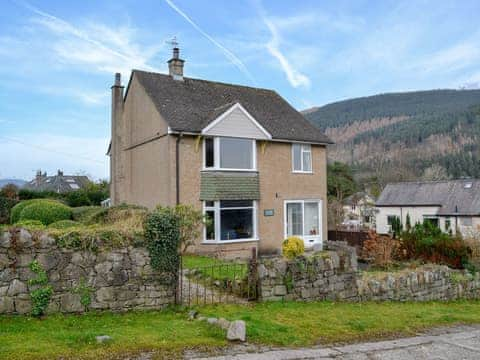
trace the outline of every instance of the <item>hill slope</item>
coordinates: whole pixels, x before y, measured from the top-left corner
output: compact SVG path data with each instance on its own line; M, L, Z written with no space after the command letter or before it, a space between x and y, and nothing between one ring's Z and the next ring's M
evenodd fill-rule
M19 187L23 187L24 186L26 182L25 180L17 179L0 179L0 189L4 186L8 184L13 184Z
M381 184L391 181L408 180L423 178L431 180L448 177L480 177L480 90L433 90L413 92L384 94L342 101L304 111L305 117L314 124L319 127L337 143L329 151L330 159L346 162L354 166L359 177L367 181L373 178Z

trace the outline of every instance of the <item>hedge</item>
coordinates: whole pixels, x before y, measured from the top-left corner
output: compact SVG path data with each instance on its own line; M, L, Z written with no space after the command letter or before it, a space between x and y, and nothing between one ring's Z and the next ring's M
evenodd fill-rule
M74 227L81 225L81 224L75 221L71 220L61 220L51 223L52 224L48 225L48 228L53 229L66 229Z
M70 220L72 217L72 212L71 208L59 202L44 199L42 200L39 199L23 207L20 212L19 220L37 220L41 221L44 225L48 225L54 222L61 220Z

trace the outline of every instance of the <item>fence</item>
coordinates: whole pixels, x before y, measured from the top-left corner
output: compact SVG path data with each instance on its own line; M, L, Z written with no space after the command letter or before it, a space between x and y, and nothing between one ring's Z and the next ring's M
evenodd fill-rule
M347 242L349 246L355 247L357 251L357 254L361 254L361 249L362 251L364 241L368 238L368 231L346 231L328 230L328 239L331 241L343 241Z

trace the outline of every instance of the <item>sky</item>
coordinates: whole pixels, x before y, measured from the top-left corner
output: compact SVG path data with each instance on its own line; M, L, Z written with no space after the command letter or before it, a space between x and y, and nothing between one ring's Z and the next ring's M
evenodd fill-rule
M69 174L86 174L95 179L108 178L108 158L105 154L110 135L110 90L115 72L121 72L125 84L132 68L166 73L171 51L170 39L177 38L185 64L185 76L273 89L299 110L340 100L389 92L447 88L480 88L480 1L427 1L315 0L311 1L245 0L232 1L200 0L91 0L73 1L51 0L2 0L0 4L0 178L32 179L37 169L52 173L59 169Z

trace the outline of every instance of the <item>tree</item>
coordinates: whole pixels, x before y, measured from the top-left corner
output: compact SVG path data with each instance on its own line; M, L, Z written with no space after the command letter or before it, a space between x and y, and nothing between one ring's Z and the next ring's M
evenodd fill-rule
M335 228L343 219L343 202L345 198L355 193L357 186L355 182L351 168L346 163L335 162L327 165L327 183L328 209L329 219L330 223L335 225Z
M428 181L432 181L445 180L449 179L449 177L446 168L438 164L432 164L430 167L426 168L423 174L422 179Z
M17 186L13 184L6 184L0 191L0 196L3 197L14 200L17 199L18 195L18 190L19 190Z
M204 223L204 216L201 210L196 210L193 206L180 204L174 207L173 211L178 220L179 232L179 241L180 253L185 253L190 246L194 245L196 239L200 238L202 227Z

